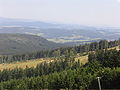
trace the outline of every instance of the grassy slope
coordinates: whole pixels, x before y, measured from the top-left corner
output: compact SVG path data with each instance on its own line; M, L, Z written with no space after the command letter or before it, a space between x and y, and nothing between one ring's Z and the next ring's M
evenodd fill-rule
M110 48L107 50L113 49L120 50L120 46L115 46L117 47Z
M47 61L52 62L53 60L49 58L40 58L42 59L29 60L28 61L16 62L8 64L7 63L5 64L0 64L0 70L7 69L21 68L25 69L26 67L30 67L28 68L32 67L36 67L38 63L39 64L43 62L47 62L45 61L49 62Z
M75 58L76 61L80 60L81 64L86 64L88 61L88 55L84 55L86 56L80 56Z
M42 58L40 59L30 60L28 61L16 62L8 64L7 63L5 64L0 64L0 70L7 69L13 69L17 67L19 68L23 68L23 69L27 67L25 66L30 67L36 67L38 63L39 64L43 62L47 62L45 61L50 62L56 60L52 58ZM75 59L76 61L80 60L81 64L84 64L88 62L88 55L82 56L81 56L78 54ZM116 47L108 49L110 50L111 49L115 49L120 50L119 46Z
M30 60L28 61L16 62L8 64L7 63L3 64L0 64L0 70L7 69L21 68L25 69L27 67L25 66L30 67L36 67L38 63L39 64L43 62L51 62L55 60L52 58L53 59L49 58L42 58L40 59ZM76 61L79 60L80 60L81 63L84 64L88 62L88 56L78 56L80 57L76 57Z

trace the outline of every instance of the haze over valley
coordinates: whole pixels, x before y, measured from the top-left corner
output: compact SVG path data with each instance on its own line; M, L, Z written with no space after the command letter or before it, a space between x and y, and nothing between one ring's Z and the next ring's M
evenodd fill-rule
M120 90L120 0L0 0L0 90Z
M120 36L120 27L102 27L82 25L70 24L64 24L52 23L38 21L17 19L0 18L0 33L14 33L27 34L40 36L45 38L50 41L58 43L68 43L72 45L77 45L87 43L104 39L109 40L114 40L119 38Z

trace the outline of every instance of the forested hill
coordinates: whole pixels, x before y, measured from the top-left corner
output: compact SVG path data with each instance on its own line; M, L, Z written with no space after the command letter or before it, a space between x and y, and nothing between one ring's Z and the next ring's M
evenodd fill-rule
M21 55L4 55L0 57L0 62L2 66L6 66L6 69L1 69L0 74L0 90L32 90L49 89L53 89L57 90L64 89L77 89L81 90L98 89L98 83L96 78L101 76L101 83L102 89L120 89L120 46L120 38L119 40L111 41L102 40L99 42L94 42L89 44L73 47L59 48L54 50L48 51L42 51L34 53ZM52 57L51 59L55 59L50 61L46 59L44 59L44 62L39 62L39 64L34 67L29 67L26 63L26 67L19 68L20 64L17 67L13 68L7 68L7 63L11 64L12 62L15 63L15 61L20 62L18 61L34 59L35 62L35 58L42 58L40 57L45 58ZM83 58L79 59L81 58L76 59L76 56L85 56L86 58L86 54L88 57L88 61L84 66L81 62ZM114 48L118 48L119 49L114 49Z
M1 55L0 58L0 63L12 62L17 61L23 61L36 59L50 57L59 57L67 55L67 56L71 56L71 57L77 54L78 53L86 53L84 52L88 53L92 51L102 50L105 49L112 48L116 46L119 46L120 44L120 39L118 40L112 41L102 40L98 42L95 42L88 44L78 46L70 47L59 48L51 50L39 51L28 53L23 54L7 55Z
M118 27L103 27L84 25L68 24L62 24L50 22L37 21L29 20L16 19L4 18L0 17L0 33L14 33L29 34L41 36L45 38L50 41L52 41L58 43L64 43L68 45L78 45L86 43L91 42L102 40L104 39L109 40L114 40L120 37L120 28Z
M45 89L58 90L62 90L60 89L67 90L75 90L73 89L80 90L98 90L98 82L97 77L100 77L100 81L102 89L109 90L119 90L120 88L120 50L114 50L116 49L109 50L105 49L101 50L103 49L99 50L95 51L97 52L90 52L88 58L89 62L84 65L85 66L81 65L80 61L76 61L72 52L71 52L68 56L66 52L65 57L60 58L61 57L57 57L60 59L56 59L56 61L52 62L46 62L38 64L35 68L31 67L33 68L26 67L25 69L20 68L16 68L12 70L8 69L4 69L3 71L0 71L0 90L41 90Z
M33 52L44 50L54 49L59 47L63 45L59 44L58 44L48 41L45 39L39 36L32 35L22 34L0 34L0 55L16 54L30 53Z

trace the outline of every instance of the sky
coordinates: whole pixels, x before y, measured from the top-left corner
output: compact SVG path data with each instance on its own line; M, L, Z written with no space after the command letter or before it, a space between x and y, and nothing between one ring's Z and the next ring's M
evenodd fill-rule
M75 24L89 25L106 26L120 26L120 0L0 0L0 17L12 18L23 19L28 19L40 21L56 22L60 23Z

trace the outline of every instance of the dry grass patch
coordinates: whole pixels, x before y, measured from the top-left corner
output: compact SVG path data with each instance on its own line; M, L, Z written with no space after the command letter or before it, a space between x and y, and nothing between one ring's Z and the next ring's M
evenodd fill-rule
M116 46L116 47L109 48L108 50L114 49L119 50L120 50L120 46Z
M79 60L81 64L85 64L88 63L88 55L84 55L86 56L80 56L75 58L76 62L77 61Z
M5 69L10 69L11 70L17 68L21 68L25 69L27 67L31 68L29 67L35 67L39 64L43 62L49 62L47 63L54 61L49 58L42 58L40 59L30 60L18 62L10 63L11 64L4 63L6 64L0 64L0 69L1 71Z
M30 60L18 62L8 63L0 64L0 69L1 71L5 69L10 69L11 70L16 68L20 68L25 69L27 67L32 68L30 67L34 67L34 68L39 64L44 62L48 62L47 63L55 61L55 59L51 58L42 58L40 59ZM80 60L81 64L86 64L88 61L88 55L84 56L79 56L75 58L76 61Z

